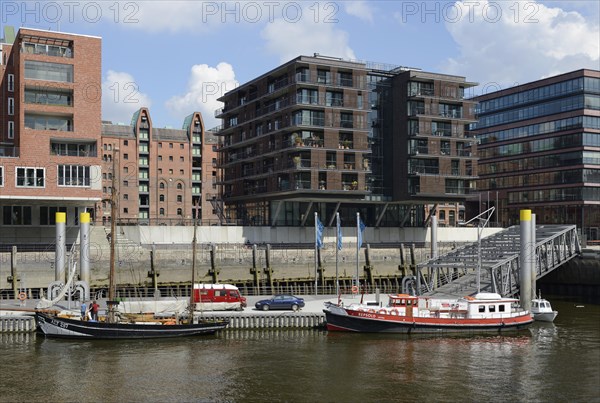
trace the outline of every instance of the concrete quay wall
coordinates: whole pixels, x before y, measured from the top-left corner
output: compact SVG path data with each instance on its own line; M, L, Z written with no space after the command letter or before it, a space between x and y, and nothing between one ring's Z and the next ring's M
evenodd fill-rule
M252 279L253 253L247 242L261 243L256 258L256 266L261 272L259 279L264 277L262 270L267 265L264 244L285 244L287 249L271 249L270 264L275 279L293 279L314 278L315 260L313 249L294 249L294 243L314 243L314 229L289 227L197 227L197 282L213 282L209 272L211 265L211 245L217 245L214 262L219 272L218 281L238 280L243 281ZM157 281L164 283L189 282L192 257L191 240L193 236L193 227L167 227L123 226L118 228L117 241L117 284L144 284L149 282L148 273L151 267L150 254L151 246L155 246L154 266L160 275ZM55 280L54 250L47 250L43 252L17 252L16 266L21 288L45 288ZM403 243L406 264L410 262L410 244L430 242L429 228L366 228L364 237L365 243ZM107 228L99 225L91 228L90 241L90 255L91 287L107 285L110 253ZM356 274L356 235L352 228L344 228L343 233L343 249L338 252L338 274L343 277L350 277ZM400 261L400 248L385 249L371 249L370 258L375 276L397 274ZM475 241L477 237L476 228L439 228L440 254L457 244ZM334 229L326 228L324 236L324 247L320 252L326 277L335 277L336 250ZM11 271L11 253L0 253L0 289L9 289L13 286L8 281ZM416 263L429 259L430 247L415 249ZM359 255L359 270L362 277L362 267L365 263L364 246ZM485 237L501 229L486 229ZM66 243L75 243L78 239L72 238Z

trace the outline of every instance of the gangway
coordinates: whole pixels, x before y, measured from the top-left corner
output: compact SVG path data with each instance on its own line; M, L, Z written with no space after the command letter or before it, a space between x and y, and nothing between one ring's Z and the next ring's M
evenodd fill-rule
M480 291L498 293L505 297L518 295L519 289L520 257L520 226L512 226L507 229L482 239L480 248L477 242L458 248L438 257L419 264L413 286L422 295L441 297L473 295L478 292L478 272ZM581 248L575 225L536 225L535 259L535 278L539 279L580 254ZM478 250L481 257L480 264Z

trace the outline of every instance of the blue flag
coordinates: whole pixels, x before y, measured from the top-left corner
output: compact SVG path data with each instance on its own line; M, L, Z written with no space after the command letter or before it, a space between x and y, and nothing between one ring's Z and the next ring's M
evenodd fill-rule
M342 250L342 235L339 217L338 215L337 220L337 248L338 250Z
M357 238L358 248L361 248L363 241L363 233L366 227L366 226L359 217L359 223L358 227L359 229L357 232Z
M316 237L317 235L316 243L318 248L321 249L323 246L323 235L324 227L322 223L320 221L318 217L315 217L316 219L315 223L316 227Z

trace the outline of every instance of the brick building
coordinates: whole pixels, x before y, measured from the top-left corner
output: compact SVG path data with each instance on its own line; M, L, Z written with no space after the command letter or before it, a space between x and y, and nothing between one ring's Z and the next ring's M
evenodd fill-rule
M216 150L217 146L216 138L205 131L201 114L196 112L188 116L184 121L182 129L159 128L154 127L148 108L142 108L134 114L130 125L117 125L107 122L102 125L102 190L105 199L110 198L114 178L118 196L119 221L125 222L158 225L172 225L191 224L196 216L196 204L199 209L199 224L206 225L218 223L217 206L213 204L217 198ZM103 200L101 217L103 222L110 221L110 204Z
M5 27L0 49L0 206L3 239L29 239L33 242L54 224L54 212L67 211L67 225L75 225L79 212L89 209L92 213L97 202L101 200L101 160L98 152L101 132L101 39L97 37L21 28L16 35L11 27ZM41 226L41 232L31 232L31 226Z

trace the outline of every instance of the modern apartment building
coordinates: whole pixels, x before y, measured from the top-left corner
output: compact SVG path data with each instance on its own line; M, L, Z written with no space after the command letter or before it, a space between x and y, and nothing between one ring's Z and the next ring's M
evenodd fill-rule
M506 226L518 223L519 209L530 208L535 213L537 224L571 223L577 225L589 239L600 239L600 70L578 70L487 94L474 99L479 102L478 123L471 125L472 132L479 140L479 180L477 186L492 206L498 198L498 214L495 220Z
M101 152L103 168L102 172L102 192L105 199L110 199L113 186L118 191L118 219L123 222L157 225L191 225L193 218L198 217L198 225L218 224L217 206L216 159L217 139L205 131L201 114L197 111L185 118L182 129L160 128L154 127L149 110L143 107L134 114L130 125L120 125L104 122L102 126L102 137ZM110 203L105 200L101 206L101 217L103 223L110 222Z
M427 73L419 70L351 61L315 55L298 57L227 93L220 99L225 106L215 113L224 123L215 134L221 137L219 160L225 213L228 221L246 225L313 225L312 215L317 212L330 224L338 211L346 223L355 222L356 211L369 226L423 225L425 218L423 204L464 201L475 176L475 157L468 151L470 140L465 137L464 125L473 121L474 101L464 100L464 89L473 85L461 77Z
M76 224L78 213L88 209L93 212L95 205L102 199L101 176L101 160L98 152L101 132L101 39L97 37L21 28L16 34L11 27L5 27L0 49L0 201L2 233L1 239L29 239L34 242L36 237L43 233L46 225L50 232L56 211L67 211L67 225ZM42 231L31 232L31 226L42 226Z

